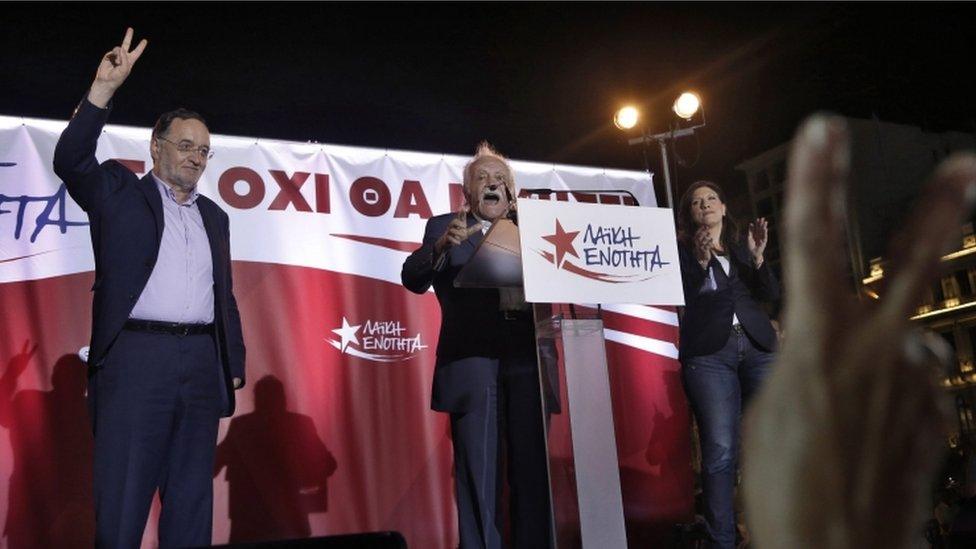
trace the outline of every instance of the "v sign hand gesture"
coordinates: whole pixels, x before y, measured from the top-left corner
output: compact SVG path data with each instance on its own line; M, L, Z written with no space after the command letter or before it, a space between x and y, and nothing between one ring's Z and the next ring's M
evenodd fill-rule
M88 98L91 103L101 108L105 108L111 98L128 76L133 66L143 53L147 45L147 40L141 40L137 46L130 51L131 42L133 37L133 30L131 27L127 29L121 44L104 55L97 69L95 80L90 90Z

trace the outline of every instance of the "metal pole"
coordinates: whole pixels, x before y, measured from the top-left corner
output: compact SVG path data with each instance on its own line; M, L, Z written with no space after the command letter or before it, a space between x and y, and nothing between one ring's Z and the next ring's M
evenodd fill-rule
M642 144L646 144L653 140L657 141L660 149L663 168L664 172L667 195L667 205L670 209L674 209L673 201L674 201L671 183L670 172L667 151L667 140L693 135L695 130L705 124L697 126L651 135L646 134L640 137L629 139L628 144L633 145Z
M666 137L658 137L657 140L660 149L666 188L666 193L667 205L669 209L674 209L669 165L667 152Z

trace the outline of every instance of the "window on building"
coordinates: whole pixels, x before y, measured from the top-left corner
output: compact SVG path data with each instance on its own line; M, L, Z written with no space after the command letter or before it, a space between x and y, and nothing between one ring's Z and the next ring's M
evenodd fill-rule
M953 352L952 353L953 358L958 356L956 349L956 339L952 330L948 330L950 331L938 332L938 334L951 348ZM950 377L960 375L958 360L951 360L946 365L946 375Z
M960 296L960 289L956 279L953 275L943 276L941 281L942 289L946 300L958 299Z
M973 290L970 279L966 270L960 270L953 273L953 276L956 280L956 285L958 288L960 293L960 297L969 297L973 295Z

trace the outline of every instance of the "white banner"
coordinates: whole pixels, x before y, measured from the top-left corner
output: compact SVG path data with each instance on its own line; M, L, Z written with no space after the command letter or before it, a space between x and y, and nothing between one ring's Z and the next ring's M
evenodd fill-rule
M519 203L519 223L525 294L528 302L569 303L628 303L662 305L684 305L673 217L670 209L614 205L575 203L522 199Z
M462 203L461 172L469 157L212 135L214 155L200 181L200 191L217 202L230 216L233 259L319 268L340 273L355 274L399 284L402 261L421 238L428 217L455 209ZM0 116L0 282L46 278L94 269L85 213L73 202L52 170L53 149L66 122ZM591 190L620 190L630 192L643 206L655 202L649 173L513 161L518 189ZM153 167L149 154L150 129L108 125L101 136L96 155L99 160L118 159L139 175ZM592 200L599 192L590 193L549 195L556 200Z

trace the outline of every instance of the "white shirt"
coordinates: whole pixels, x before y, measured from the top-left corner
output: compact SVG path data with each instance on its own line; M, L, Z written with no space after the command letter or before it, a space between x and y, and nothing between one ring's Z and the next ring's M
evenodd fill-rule
M716 254L715 257L718 261L727 277L730 271L730 264L729 259L725 256ZM711 279L711 283L713 288L717 288L717 284L714 278L714 274L710 267L709 272L709 276ZM732 323L733 326L740 323L735 314L733 312Z

